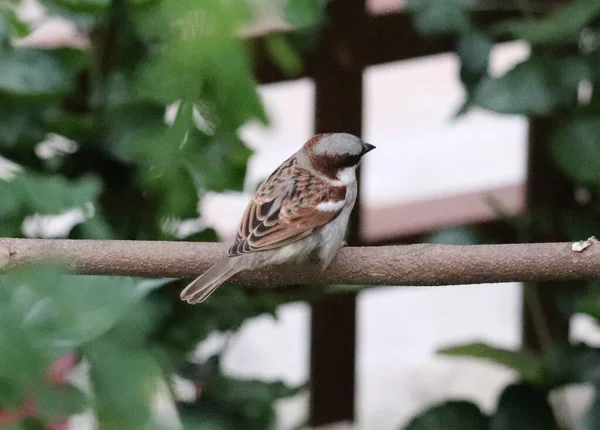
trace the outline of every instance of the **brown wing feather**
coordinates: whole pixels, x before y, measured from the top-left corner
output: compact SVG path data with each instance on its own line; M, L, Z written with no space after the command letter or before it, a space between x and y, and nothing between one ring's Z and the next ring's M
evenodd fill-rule
M305 237L337 216L341 210L322 211L315 208L320 203L344 201L346 193L346 187L335 187L328 184L308 171L297 166L295 158L291 158L285 162L260 186L255 195L245 210L234 244L229 249L230 256L278 248Z

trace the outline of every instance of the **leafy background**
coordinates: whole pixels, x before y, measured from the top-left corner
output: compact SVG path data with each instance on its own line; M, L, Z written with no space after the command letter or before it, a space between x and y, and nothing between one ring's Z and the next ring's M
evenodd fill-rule
M49 14L69 21L86 40L79 47L33 47L16 43L33 30L17 16L18 0L0 2L0 164L0 237L47 236L43 221L53 214L66 217L68 228L54 235L77 239L189 240L216 241L216 232L199 224L199 196L208 191L242 190L250 151L237 132L248 121L267 121L252 72L248 45L238 33L257 18L262 2L214 0L41 0ZM182 282L111 277L73 276L59 266L30 267L0 277L0 426L13 429L65 429L68 416L92 410L99 429L162 429L174 426L155 416L151 401L159 391L176 407L176 421L186 429L272 429L275 425L275 401L296 394L304 387L290 387L281 382L239 379L222 374L219 361L222 350L202 362L193 353L198 343L215 331L232 335L247 319L266 313L274 316L277 305L295 298L279 295L252 297L236 286L221 289L202 311L182 304L178 297ZM280 13L285 24L311 36L323 12L322 2L286 1L270 2ZM298 71L301 44L276 33L267 37L270 55L288 72ZM173 388L175 376L194 388L191 396L183 397ZM87 378L67 377L81 369Z
M593 0L540 0L507 2L519 9L521 15L484 29L474 23L473 14L478 5L468 0L408 0L407 5L416 28L426 37L449 35L455 38L455 52L460 61L460 79L465 91L465 103L457 109L457 116L479 108L503 114L525 115L532 124L542 124L549 133L540 137L536 127L529 138L543 140L543 149L532 156L546 160L557 173L545 177L545 187L553 192L558 181L564 181L572 192L567 201L561 195L554 200L532 199L526 213L507 218L499 207L512 239L524 242L545 241L582 240L596 233L600 223L600 46L600 2ZM552 327L556 320L567 320L577 313L589 314L600 325L599 283L595 281L586 282L530 284L524 286L524 305L532 316L534 333L539 341L518 351L505 350L481 343L453 346L441 350L440 354L486 360L514 369L519 380L503 389L494 412L485 412L467 399L451 399L422 412L403 428L407 430L432 430L441 428L494 430L507 429L563 429L588 430L600 428L600 395L595 399L583 414L566 417L551 408L549 397L558 390L576 384L599 389L600 349L596 346L572 341L554 332ZM508 38L531 43L532 55L501 76L491 76L487 70L492 44ZM451 243L501 242L506 239L489 231L475 230L467 227L439 233L427 240ZM539 295L541 290L550 292L550 304Z
M216 240L213 229L183 228L198 217L198 198L205 191L241 190L250 151L238 135L239 128L250 120L267 121L257 93L247 45L236 32L255 17L261 2L214 0L42 0L50 12L72 22L90 41L80 48L31 48L12 43L32 31L16 14L17 0L0 2L0 153L5 176L0 182L0 236L41 236L33 215L75 214L65 237L100 239ZM279 303L308 297L301 294L250 296L234 285L219 290L200 312L179 302L177 295L182 283L163 280L70 276L62 267L46 266L12 272L0 279L0 425L12 429L62 429L69 415L92 410L100 429L161 429L171 426L154 417L151 399L162 386L175 404L179 421L185 429L274 429L276 399L296 394L303 387L289 387L282 383L233 378L220 372L219 353L201 362L192 353L198 343L214 331L232 334L250 317L274 313ZM594 233L600 214L600 98L596 89L600 78L600 8L597 0L519 0L523 16L483 30L471 19L475 3L468 0L408 0L407 5L416 27L427 37L448 34L455 37L466 99L457 116L475 107L549 121L556 126L544 150L572 186L586 197L566 208L536 207L506 221L519 241L582 239ZM548 321L538 321L535 327L543 339L541 348L519 351L501 350L485 344L458 345L440 352L489 360L514 369L521 379L504 390L495 411L485 412L466 399L452 399L416 416L405 428L412 430L448 428L499 429L551 429L567 427L551 409L547 396L558 388L583 383L598 387L599 348L546 336ZM284 18L304 36L292 39L276 33L267 37L268 52L289 74L299 70L299 53L313 42L323 11L323 2L291 0L279 3ZM507 37L531 42L534 54L503 76L489 76L488 61L492 44ZM580 311L600 319L597 282L570 285L554 296L566 318ZM467 243L501 240L486 233L455 229L426 239ZM595 400L583 416L568 426L580 430L600 427L600 400ZM192 398L181 398L173 388L173 375L188 381L194 388ZM82 368L90 377L85 385L66 376ZM528 307L537 308L536 288L525 288Z

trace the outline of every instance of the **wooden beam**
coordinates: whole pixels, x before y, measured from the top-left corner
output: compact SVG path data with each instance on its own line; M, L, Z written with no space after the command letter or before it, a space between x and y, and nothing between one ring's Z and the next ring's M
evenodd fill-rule
M369 66L416 58L453 51L454 41L452 37L425 37L417 32L412 23L410 15L405 11L379 15L366 14L360 31L349 31L349 26L345 31L361 34L364 66ZM261 84L265 84L291 80L307 77L314 77L315 72L321 68L322 54L322 49L307 53L303 58L303 71L296 75L287 75L272 61L265 47L265 37L251 38L255 75ZM502 20L518 16L518 11L506 10L497 11L488 10L473 12L473 18L475 23L483 28L488 27ZM335 19L329 14L329 19L323 27L319 45L331 45L335 32L329 31Z
M464 193L419 201L393 204L388 206L370 207L363 207L363 219L361 233L361 239L363 243L371 244L396 242L403 238L413 236L447 227L486 222L497 220L499 216L494 207L492 201L501 209L507 213L514 214L522 212L525 207L525 184L517 184L508 186L493 188L480 191Z

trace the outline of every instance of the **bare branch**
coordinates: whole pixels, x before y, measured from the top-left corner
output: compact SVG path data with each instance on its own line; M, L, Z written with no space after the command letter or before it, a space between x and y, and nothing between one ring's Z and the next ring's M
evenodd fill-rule
M267 285L298 284L411 285L445 285L538 280L567 280L600 279L600 244L595 242L580 252L574 251L571 243L553 243L461 246L453 245L423 244L399 246L343 248L332 266L323 273L316 265L286 265L263 270L241 273L233 279L239 283ZM50 259L65 261L76 273L102 275L125 275L146 277L189 278L201 274L226 252L226 245L217 243L138 241L41 240L37 239L0 239L0 271Z

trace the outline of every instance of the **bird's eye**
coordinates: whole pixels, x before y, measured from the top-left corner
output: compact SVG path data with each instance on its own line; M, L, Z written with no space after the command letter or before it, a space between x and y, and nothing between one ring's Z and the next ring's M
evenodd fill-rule
M350 167L357 165L360 161L361 157L360 155L345 155L347 156L340 157L338 164L337 162L337 167L341 168Z

